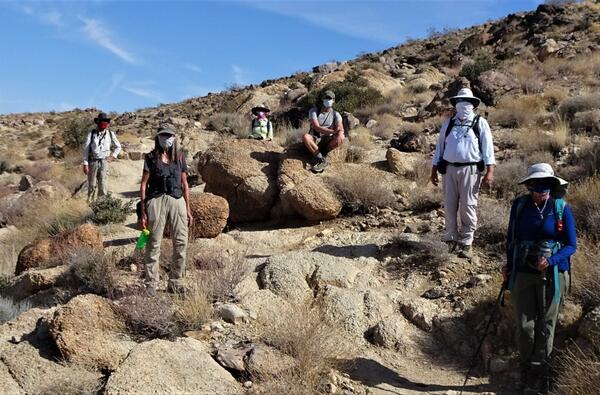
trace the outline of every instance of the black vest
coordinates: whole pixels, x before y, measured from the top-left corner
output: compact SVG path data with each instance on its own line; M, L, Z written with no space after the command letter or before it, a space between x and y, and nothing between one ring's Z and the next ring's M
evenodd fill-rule
M182 197L183 193L181 175L183 168L182 159L168 164L161 161L154 152L152 152L147 155L146 160L148 161L149 173L149 180L146 192L146 199L148 200L161 195L166 194L178 199Z

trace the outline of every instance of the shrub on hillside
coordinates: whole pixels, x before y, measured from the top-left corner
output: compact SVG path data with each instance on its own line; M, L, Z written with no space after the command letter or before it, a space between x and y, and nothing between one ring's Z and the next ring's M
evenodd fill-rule
M97 224L121 223L126 219L129 214L133 212L133 201L125 201L108 194L108 195L100 197L90 204L93 213L92 220Z
M593 135L600 135L600 110L592 110L588 111L584 111L576 113L572 122L573 131L585 133Z
M351 131L350 135L349 144L347 155L347 162L360 163L364 162L366 158L367 153L374 148L373 140L369 130L365 128L360 127Z
M87 248L79 248L69 253L67 261L69 268L67 273L83 291L109 297L113 295L117 286L116 275L116 268L111 258L103 252Z
M175 309L170 299L165 295L160 294L155 296L150 296L142 292L122 298L118 300L119 311L124 318L129 332L135 338L141 341L162 338L171 339L177 336L180 332L175 315Z
M578 228L587 235L595 239L600 237L600 177L592 177L572 187L570 192L567 197L569 203L573 211Z
M498 61L494 58L492 54L482 50L477 53L472 61L464 65L461 70L459 74L460 76L465 77L471 81L475 81L483 72L494 69L498 66Z
M383 101L383 97L379 91L368 86L362 78L352 76L343 81L338 81L330 83L319 90L314 90L300 100L299 105L306 111L315 106L320 104L320 100L324 91L331 90L335 93L336 98L334 108L340 112L344 111L353 112L361 108L375 105Z
M82 147L88 134L95 126L92 115L83 113L84 114L76 114L64 121L62 125L62 135L66 146L76 149L76 148Z
M477 240L478 244L485 246L503 243L505 243L510 211L510 205L506 202L498 201L487 199L479 199L478 215Z
M526 174L527 170L527 164L521 159L515 158L499 164L498 165L494 174L494 180L492 194L497 198L511 201L518 196L526 192L523 186L518 184L518 181L522 179Z
M580 234L578 241L578 246L576 254L572 258L572 275L574 279L572 292L577 301L583 305L585 310L593 309L600 304L600 265L597 264L600 260L600 247L594 239Z
M555 394L568 395L591 394L597 393L600 386L600 355L594 352L585 352L573 343L570 348L559 354L556 359L558 366L557 378L555 384Z
M559 113L564 117L569 120L573 120L575 114L585 111L589 111L593 110L600 109L600 93L597 93L582 95L565 99L559 106L558 109Z
M570 128L568 122L559 118L555 120L551 130L532 130L530 129L522 130L519 136L519 142L518 144L523 151L527 153L532 153L538 151L549 152L555 155L557 154L570 143Z
M212 304L202 286L199 284L188 290L183 294L176 296L174 301L175 309L175 317L182 330L197 330L201 329L202 325L210 321L214 317L214 312Z
M249 135L250 121L244 115L237 113L215 113L208 118L207 125L207 129L219 132L233 134L239 137L244 138Z
M572 165L581 165L586 175L591 176L598 174L600 171L600 142L591 142L583 145L581 149L573 159L572 157Z
M543 96L539 95L524 95L517 97L512 97L506 96L500 99L497 105L493 110L490 116L490 122L499 124L504 127L511 128L522 127L534 124L539 120L540 116L545 113L547 102Z
M4 323L12 320L17 317L22 313L32 308L28 302L16 302L4 297L0 296L0 326Z
M204 249L194 254L192 251L189 255L193 254L192 260L194 264L199 271L197 272L199 285L210 301L216 301L227 302L233 300L235 296L235 289L249 270L247 261L245 255L242 251L229 251L221 249L211 248Z

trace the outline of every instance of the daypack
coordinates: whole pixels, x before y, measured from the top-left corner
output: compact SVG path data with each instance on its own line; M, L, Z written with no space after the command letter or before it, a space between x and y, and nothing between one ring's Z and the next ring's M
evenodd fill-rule
M529 196L525 195L516 199L516 205L515 214L510 231L513 245L512 247L513 251L511 274L508 285L508 289L510 290L514 284L516 273L517 254L519 253L518 242L516 239L516 228L519 216L521 213ZM560 237L562 235L563 227L563 218L566 202L562 197L554 198L554 212L557 219L556 227ZM552 269L553 273L554 295L555 302L558 304L560 296L559 288L558 265L554 265ZM553 250L553 254L557 252L561 247L560 242L555 242ZM568 270L569 276L569 291L571 287L571 278L570 261Z
M338 112L334 110L330 113L333 114L333 122L332 126L334 130L337 126L338 122L338 118L339 112ZM322 112L321 111L321 107L319 106L316 107L317 111L317 119ZM311 128L312 130L312 127Z
M440 159L437 166L438 170L441 174L445 174L448 162L443 159L444 154L446 145L446 141L453 128L455 125L455 116L452 116L446 129L444 133L445 133L444 141ZM481 117L480 115L476 115L471 123L470 128L473 129L476 138L478 142L479 152L482 153L482 150L480 134L479 121ZM477 163L477 167L479 171L484 171L485 167L483 160Z

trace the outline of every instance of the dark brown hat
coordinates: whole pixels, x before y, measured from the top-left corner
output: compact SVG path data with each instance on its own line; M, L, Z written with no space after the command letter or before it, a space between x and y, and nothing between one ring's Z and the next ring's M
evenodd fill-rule
M270 113L271 110L264 104L259 104L251 109L252 114L256 115L260 112Z
M104 122L110 122L111 120L106 113L102 112L101 111L95 119L94 117L94 121L95 123Z

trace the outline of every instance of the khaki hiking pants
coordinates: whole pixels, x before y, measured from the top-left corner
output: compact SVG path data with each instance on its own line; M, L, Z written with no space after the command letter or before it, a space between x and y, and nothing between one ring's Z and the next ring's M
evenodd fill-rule
M442 239L445 241L454 241L464 245L470 245L473 243L474 235L477 224L477 215L476 211L479 197L479 191L483 174L477 170L476 165L457 167L448 164L446 173L443 177L443 188L446 232ZM460 217L461 228L459 230L457 217Z
M148 227L150 231L149 239L146 248L146 257L145 280L147 287L156 289L159 281L159 266L161 242L165 226L168 222L170 226L173 245L173 254L172 261L169 273L169 283L174 286L179 286L185 269L186 255L188 239L188 224L186 204L183 197L177 199L165 194L149 200L146 212L147 212Z
M560 307L567 290L569 278L568 272L559 273L559 289L560 295L558 304L554 299L554 288L551 282L545 286L546 292L546 304L547 308L545 317L540 316L539 309L542 305L542 292L544 285L541 275L533 273L520 273L516 274L515 282L511 291L511 297L516 324L516 341L520 354L522 362L534 365L540 365L545 361L545 357L552 352L555 329ZM548 271L547 276L552 276L551 267ZM545 342L543 328L545 324L546 329Z
M93 200L95 194L97 188L98 190L97 197L106 195L108 192L107 188L108 168L108 162L105 158L101 160L93 160L89 161L88 184L88 201Z

